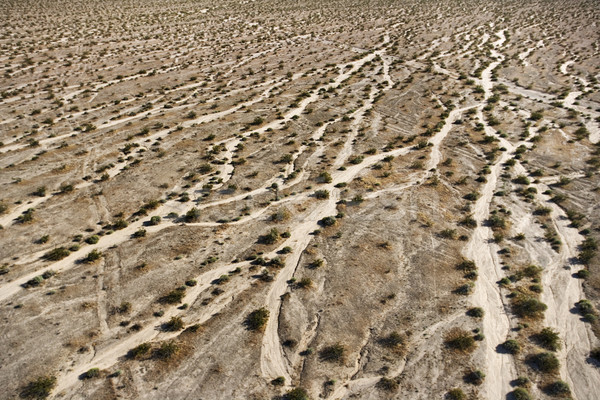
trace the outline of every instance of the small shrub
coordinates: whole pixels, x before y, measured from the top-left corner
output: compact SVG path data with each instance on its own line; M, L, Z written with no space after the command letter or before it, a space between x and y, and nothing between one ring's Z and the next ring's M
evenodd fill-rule
M471 282L458 286L453 292L456 294L463 295L465 296L471 294L474 284Z
M128 351L127 356L129 358L133 359L137 359L149 353L151 346L149 343L143 343L139 345Z
M264 329L269 317L269 312L266 308L262 307L262 308L255 310L248 315L245 321L245 325L249 330L258 331Z
M506 341L501 345L503 349L507 352L511 354L517 354L520 352L521 348L520 344L515 340L514 339L510 339Z
M320 358L322 361L343 363L345 356L345 349L343 345L338 343L332 345L324 347L319 354Z
M520 387L511 392L511 393L514 400L532 400L532 398L528 391L524 388Z
M560 339L558 333L551 328L546 327L541 331L534 336L534 340L542 347L548 350L555 351L559 350L561 347Z
M95 249L86 255L86 256L83 260L84 263L92 263L100 259L103 255L101 252L96 249Z
M595 348L591 350L590 354L590 358L591 358L597 361L598 362L600 362L600 347L595 347Z
M486 374L479 370L476 370L469 373L465 376L465 381L471 384L476 385L481 385L484 381Z
M513 300L512 307L513 311L518 317L525 318L539 319L539 318L543 317L543 312L547 309L547 305L546 305L537 299L529 296L522 295L514 298Z
M69 250L63 247L58 247L48 252L43 255L43 258L48 261L57 261L62 259L66 257L70 254Z
M173 341L168 341L170 342L165 342L156 350L154 354L156 358L160 359L165 360L169 359L175 356L180 351L180 347L177 343Z
M21 394L21 396L25 398L38 399L43 399L49 397L52 391L56 385L57 381L56 377L52 376L43 376L45 377L40 377L26 385Z
M184 220L187 222L196 222L199 220L200 216L200 211L195 207L193 207L193 208L187 211L185 215Z
M283 396L283 400L309 400L309 398L308 394L305 389L301 388L294 388L289 391Z
M91 379L96 378L100 376L100 369L98 368L91 368L83 374L81 375L82 379Z
M456 351L464 353L468 353L474 350L476 346L475 340L468 331L466 331L460 328L453 328L446 334L445 339L445 343L448 348Z
M329 199L330 195L329 191L324 189L323 190L319 190L315 191L314 196L316 198L321 200L328 199Z
M559 397L569 397L571 393L569 385L565 382L560 380L555 382L554 382L546 386L545 391L552 396Z
M283 386L285 383L285 378L282 376L276 378L271 381L271 384L275 386Z
M474 318L482 318L484 315L484 311L482 308L478 307L472 307L474 308L470 308L467 312L467 315Z
M85 239L85 242L89 244L94 244L98 243L99 239L99 236L97 235L93 235Z
M448 391L446 395L446 399L451 400L465 400L468 398L467 397L463 391L459 388L454 388L449 391Z
M529 356L528 361L534 368L543 373L549 373L558 370L560 365L559 361L554 354L548 352L544 352Z
M382 377L377 383L376 386L378 389L390 392L395 392L398 388L398 383L394 380L386 377Z
M182 319L181 318L181 317L174 316L167 322L163 324L162 328L166 331L178 331L183 329L184 328L184 324Z
M260 241L261 243L271 245L269 244L274 244L280 239L280 235L277 229L276 228L272 228L267 234L260 237Z
M120 230L125 228L128 226L127 222L123 219L119 219L113 223L112 228L115 230Z
M159 301L161 303L172 304L176 304L181 303L181 302L185 296L185 288L178 288L174 290L173 290L166 295L160 298Z
M323 226L328 227L335 225L337 221L335 217L333 216L329 216L324 218L319 221L319 224Z

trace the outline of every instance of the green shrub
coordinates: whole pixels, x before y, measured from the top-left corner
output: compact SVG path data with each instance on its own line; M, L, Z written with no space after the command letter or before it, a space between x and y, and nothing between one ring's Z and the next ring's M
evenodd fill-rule
M98 243L99 239L100 239L98 235L93 235L85 239L85 242L89 244L94 244Z
M38 399L44 399L50 396L52 390L55 388L57 381L56 377L52 376L45 376L35 379L37 380L32 381L26 385L20 395L25 398Z
M550 384L545 387L545 391L552 396L559 397L570 397L571 392L569 385L565 382L560 380L554 382Z
M446 335L444 339L447 347L452 350L464 353L468 353L474 350L476 346L474 337L469 332L459 328L452 328Z
M177 316L173 316L169 321L163 324L162 328L166 331L178 331L183 329L184 328L184 324L182 318Z
M470 308L467 312L467 315L474 318L482 318L484 315L484 311L482 308L478 307L472 307L474 308Z
M514 313L519 317L523 318L527 318L538 319L543 317L543 313L547 308L547 306L536 298L523 295L513 298L512 307Z
M345 349L343 345L338 342L338 343L328 346L324 347L319 353L320 358L322 361L343 363L345 356Z
M158 225L161 221L161 217L159 216L152 216L150 219L149 224L152 225Z
M465 376L465 381L471 384L476 385L481 385L483 382L486 376L483 372L479 370L476 370L469 373Z
M511 392L513 400L532 400L532 398L528 391L524 388L520 387Z
M118 219L118 220L114 222L112 226L113 230L120 230L125 228L128 226L127 222L123 219Z
M452 292L456 293L454 294L465 295L465 296L471 294L473 287L474 286L472 282L470 282L459 286Z
M52 261L57 261L62 259L66 257L70 254L69 250L63 247L58 247L44 254L43 257L45 260Z
M133 238L141 238L145 237L147 232L144 228L140 228L134 233L132 235Z
M506 341L501 345L503 349L507 352L511 354L517 354L519 353L521 349L520 345L517 341L513 339L510 339Z
M36 211L32 208L29 208L29 209L25 211L20 215L17 218L17 222L23 224L33 221L34 217L34 211Z
M316 198L321 200L324 199L328 199L330 196L330 194L328 190L322 189L324 190L319 190L315 191L314 196Z
M328 227L332 226L336 224L337 220L334 216L329 216L324 218L319 221L319 224L323 226Z
M266 308L262 307L262 308L255 310L248 315L245 321L245 325L249 330L258 331L264 329L269 317L269 312Z
M548 352L544 352L529 356L528 361L533 367L541 372L546 373L557 371L560 365L559 361L554 354Z
M294 388L289 391L283 396L283 400L309 400L309 398L308 394L305 389L301 388Z
M551 328L546 327L541 331L534 336L535 341L542 347L552 351L558 351L561 347L560 339L558 333Z
M187 211L184 217L185 222L190 222L188 223L196 222L199 220L200 216L200 211L195 207L193 207L193 208Z
M279 376L271 381L271 384L275 386L283 386L285 382L285 378L283 376Z
M267 234L260 237L260 242L267 245L274 244L280 239L280 235L277 229L276 228L272 228Z
M101 252L96 249L94 249L86 255L86 256L83 260L84 263L92 263L100 259L103 255Z
M596 347L590 351L590 357L598 362L600 362L600 347Z
M178 354L180 350L180 346L174 341L169 341L161 344L159 348L154 351L154 356L159 359L165 360L169 359Z
M181 302L185 296L185 287L181 287L174 290L173 290L164 296L162 296L159 300L160 303L172 304L176 304L181 303Z
M394 379L386 378L388 377L383 377L377 382L376 386L378 389L390 392L395 392L398 388L398 384Z
M91 368L83 374L82 374L81 378L84 379L89 379L96 378L100 376L100 369L98 368Z
M382 345L390 349L396 350L400 350L403 346L405 341L401 334L395 331L393 332L392 332L387 336L381 339L380 342Z
M451 400L465 400L468 398L467 397L463 391L459 388L454 388L449 391L448 391L446 395L446 399Z
M127 356L128 358L135 359L139 358L147 354L148 354L151 349L151 345L148 343L143 343L139 345L128 351Z
M463 259L463 261L456 266L457 269L465 272L469 272L476 271L477 267L474 261L465 259Z

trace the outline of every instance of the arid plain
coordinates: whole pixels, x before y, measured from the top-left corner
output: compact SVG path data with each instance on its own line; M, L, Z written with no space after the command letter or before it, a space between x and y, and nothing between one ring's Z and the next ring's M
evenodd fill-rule
M598 1L521 1L337 0L331 1L3 0L0 9L0 398L111 399L516 399L597 399L600 392L600 260L597 249L600 238L600 9Z

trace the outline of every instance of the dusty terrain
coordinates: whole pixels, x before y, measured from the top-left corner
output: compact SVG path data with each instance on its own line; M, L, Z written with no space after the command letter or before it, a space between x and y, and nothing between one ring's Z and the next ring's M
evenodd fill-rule
M597 249L600 238L600 10L597 1L369 1L262 1L83 0L7 0L0 3L0 371L0 398L113 399L597 399L600 392L600 258Z

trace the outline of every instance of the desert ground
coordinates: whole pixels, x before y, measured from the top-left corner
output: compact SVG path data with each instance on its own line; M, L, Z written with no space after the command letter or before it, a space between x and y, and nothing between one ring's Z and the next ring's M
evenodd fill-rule
M291 1L121 0L3 0L0 11L0 399L424 399L598 399L600 395L600 82L600 6L596 0L496 1L373 0Z

